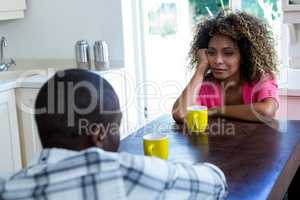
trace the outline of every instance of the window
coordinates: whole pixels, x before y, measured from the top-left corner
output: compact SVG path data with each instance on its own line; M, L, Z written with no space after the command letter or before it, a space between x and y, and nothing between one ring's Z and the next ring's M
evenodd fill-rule
M188 0L191 7L192 17L194 20L195 21L196 21L200 18L198 17L209 15L215 15L221 10L229 7L229 0L213 0L209 1L201 0Z
M148 13L149 25L149 34L152 35L158 35L162 37L165 37L175 35L177 32L178 27L177 12L177 6L175 2L163 2L160 4L155 4L151 5L151 8Z

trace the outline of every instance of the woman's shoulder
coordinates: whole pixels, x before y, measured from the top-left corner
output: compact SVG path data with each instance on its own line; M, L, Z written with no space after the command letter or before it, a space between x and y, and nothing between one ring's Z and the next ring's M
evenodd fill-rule
M268 84L276 84L277 86L277 79L275 75L271 74L263 74L260 79L257 80L252 82L245 82L246 85L250 87L253 87L257 85Z
M244 87L244 91L251 91L255 89L256 90L266 89L273 88L275 89L278 88L277 80L275 76L271 74L264 74L259 80L252 82L245 82Z
M269 81L275 81L276 83L276 76L272 74L266 74L262 75L262 76L260 80L260 81L264 82Z
M243 89L244 101L248 103L255 102L259 102L266 98L273 98L278 102L279 102L278 89L277 81L275 76L269 74L265 74L267 75L262 76L259 80L253 83L247 83L245 84Z

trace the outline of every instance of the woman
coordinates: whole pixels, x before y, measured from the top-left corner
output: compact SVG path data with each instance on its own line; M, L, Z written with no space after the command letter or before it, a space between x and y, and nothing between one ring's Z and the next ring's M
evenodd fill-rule
M222 12L217 16L213 18L205 20L199 24L190 52L191 66L196 68L194 75L182 93L176 101L173 107L173 118L179 123L183 122L186 115L188 106L197 104L208 106L210 116L221 116L251 121L260 121L266 118L273 118L279 105L277 86L275 75L277 71L277 61L272 34L267 25L257 18L244 12L231 13L233 12L228 12Z

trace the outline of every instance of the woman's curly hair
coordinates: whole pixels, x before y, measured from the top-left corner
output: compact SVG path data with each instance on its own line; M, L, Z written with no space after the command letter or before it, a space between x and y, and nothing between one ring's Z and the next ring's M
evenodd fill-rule
M263 23L261 20L245 12L233 12L229 10L225 10L220 12L216 17L204 19L198 24L196 34L192 43L191 49L189 53L191 68L195 67L197 63L197 53L200 48L208 48L208 43L213 36L219 34L229 37L238 44L241 55L241 63L240 70L242 79L249 82L259 81L264 74L268 74L274 77L277 71L277 58L276 51L274 47L274 43L273 34L268 24Z

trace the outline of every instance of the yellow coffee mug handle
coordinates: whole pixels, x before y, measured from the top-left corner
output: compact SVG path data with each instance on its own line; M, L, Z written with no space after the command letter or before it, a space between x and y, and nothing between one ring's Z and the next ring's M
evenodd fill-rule
M152 156L153 154L154 145L152 144L150 144L147 148L148 154Z

